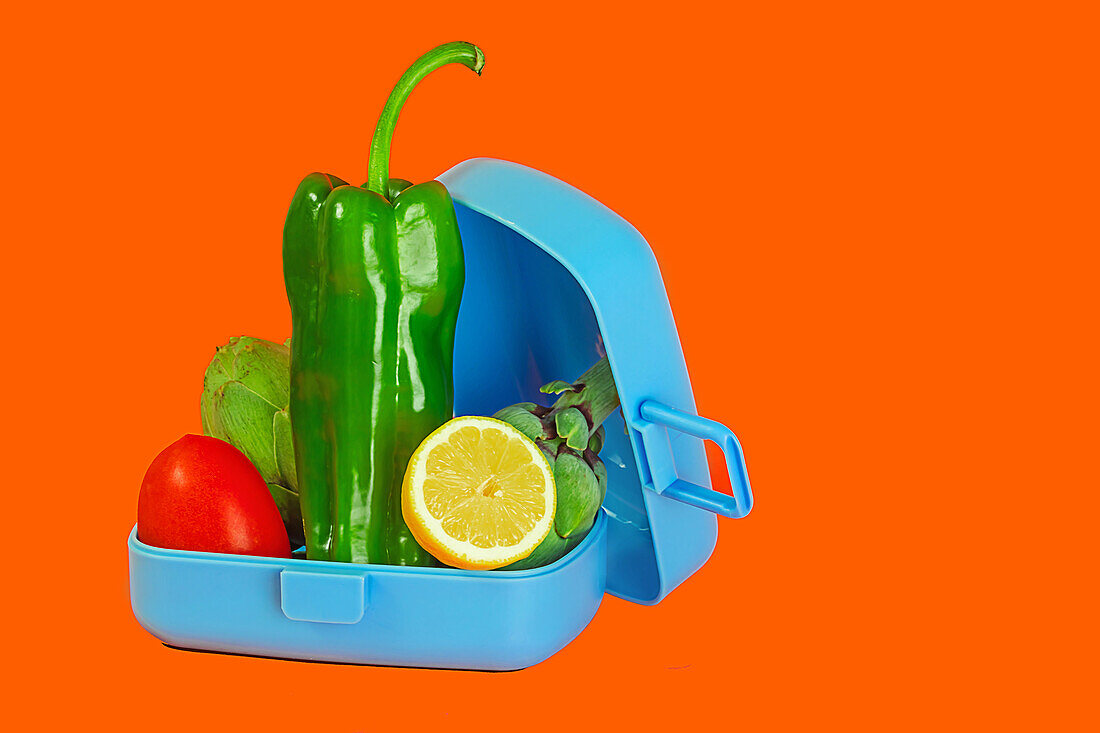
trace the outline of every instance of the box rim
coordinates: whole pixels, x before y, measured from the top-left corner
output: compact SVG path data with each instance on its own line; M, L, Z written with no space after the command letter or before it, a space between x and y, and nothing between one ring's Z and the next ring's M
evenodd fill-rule
M515 581L554 573L564 569L573 563L606 532L606 517L602 506L592 527L581 542L562 558L547 566L521 570L467 570L456 568L435 568L312 560L297 558L282 558L154 547L138 540L136 522L129 534L127 544L130 551L167 559L213 563L243 564L276 567L282 569L300 569L312 568L316 571L342 574L387 573L433 577L484 579L502 582Z

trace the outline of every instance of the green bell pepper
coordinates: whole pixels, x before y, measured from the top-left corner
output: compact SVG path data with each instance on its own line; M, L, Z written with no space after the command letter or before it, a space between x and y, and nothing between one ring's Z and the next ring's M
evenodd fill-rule
M400 488L409 457L423 439L453 415L453 352L455 328L464 280L464 260L453 202L443 185L435 181L414 185L388 176L390 143L398 115L412 88L433 70L450 63L460 63L480 74L485 59L480 49L469 43L448 43L422 56L400 79L384 107L372 141L367 185L358 188L330 175L315 173L304 178L292 200L284 229L284 277L292 315L291 368L289 406L308 559L408 565L436 565L436 561L416 543L401 517Z

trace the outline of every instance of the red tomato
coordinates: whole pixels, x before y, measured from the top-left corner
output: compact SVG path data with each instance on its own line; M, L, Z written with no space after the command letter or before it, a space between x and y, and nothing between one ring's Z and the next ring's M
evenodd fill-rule
M189 434L169 446L154 459L143 480L138 499L138 538L146 544L162 548L279 557L290 557L289 539L277 507L262 477L245 455L228 443L216 438Z

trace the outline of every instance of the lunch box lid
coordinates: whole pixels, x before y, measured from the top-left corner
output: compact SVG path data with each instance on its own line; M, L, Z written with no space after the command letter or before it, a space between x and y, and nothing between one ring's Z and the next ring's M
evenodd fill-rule
M456 336L455 356L456 414L489 414L506 405L499 392L486 392L487 358L507 362L513 373L521 373L513 401L550 401L536 392L538 383L557 379L574 380L603 353L607 353L623 409L604 424L608 439L600 455L608 469L607 520L607 592L638 603L655 604L708 561L717 540L717 514L738 519L751 511L752 496L741 446L727 426L698 416L681 346L658 264L647 242L632 225L590 196L545 173L508 161L483 158L464 161L438 177L453 196L466 255L466 283ZM733 494L712 491L703 440L712 440L724 453Z

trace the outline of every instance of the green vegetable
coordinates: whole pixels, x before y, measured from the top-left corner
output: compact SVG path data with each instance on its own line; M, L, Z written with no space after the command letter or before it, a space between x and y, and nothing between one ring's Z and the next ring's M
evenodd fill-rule
M350 186L336 177L318 173L305 177L293 198L284 229L283 257L285 282L293 320L289 403L308 558L313 559L406 565L434 565L437 561L416 543L401 517L400 486L409 457L422 440L453 415L453 349L455 328L464 279L464 261L453 201L443 185L434 181L416 185L388 177L390 143L398 115L412 88L435 69L458 62L479 73L485 60L479 48L467 43L448 43L425 54L401 77L386 103L372 139L367 187Z
M504 408L492 416L516 427L539 446L550 461L554 474L557 496L554 527L544 541L526 558L505 567L514 570L538 567L554 562L578 544L591 528L606 495L607 471L598 454L604 443L604 431L602 424L619 405L619 400L608 360L605 356L572 384L558 380L544 386L540 391L561 395L551 408L529 403L521 403Z
M290 352L287 346L252 337L233 337L226 345L219 347L206 371L200 407L203 433L228 442L247 456L264 479L278 507L291 542L297 548L305 541L295 470L288 405Z

